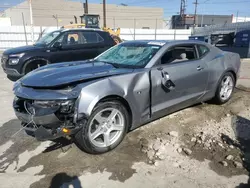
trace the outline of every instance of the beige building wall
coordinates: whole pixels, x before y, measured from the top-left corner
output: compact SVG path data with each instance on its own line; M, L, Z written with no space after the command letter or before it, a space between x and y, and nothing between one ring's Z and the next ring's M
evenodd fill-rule
M160 30L163 26L163 18L164 12L162 8L135 7L133 6L125 6L110 4L106 4L107 14L106 12L107 20L107 26L112 28L116 27L125 28L143 28L148 28L152 29L156 27ZM84 14L84 10L82 2L76 2L61 0L32 0L33 12L34 26L56 26L57 22L53 15L58 17L58 22L59 26L70 24L70 22L74 22L74 15L78 17L78 21L80 22L79 16ZM11 18L12 25L22 25L22 12L23 12L26 24L30 26L30 22L29 5L26 1L16 6L11 8L4 11L5 16ZM103 4L89 4L89 14L99 14L100 16L101 26L103 26Z

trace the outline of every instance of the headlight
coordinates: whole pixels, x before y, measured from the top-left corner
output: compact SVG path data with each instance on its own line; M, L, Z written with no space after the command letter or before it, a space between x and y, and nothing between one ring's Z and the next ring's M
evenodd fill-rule
M61 103L60 112L64 113L68 113L72 112L72 111L74 108L74 101L70 100L66 101L65 101Z
M19 61L19 59L25 55L25 53L20 53L22 54L15 54L9 55L9 62L8 60L9 65L17 65Z
M43 101L37 101L39 100L35 101L34 102L33 104L38 107L43 108L47 108L60 107L60 112L63 113L68 113L72 112L72 111L74 108L74 100L59 100Z
M15 59L9 59L9 65L17 65L19 61L19 59L17 58L13 58Z
M33 105L34 103L34 105L39 107L42 108L50 108L60 106L60 101L34 101Z

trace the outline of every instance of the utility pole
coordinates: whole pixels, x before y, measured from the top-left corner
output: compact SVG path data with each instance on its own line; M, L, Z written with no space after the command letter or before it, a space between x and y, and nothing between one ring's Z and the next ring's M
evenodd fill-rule
M27 37L25 24L23 11L22 13L22 18L24 30L25 37L26 45L28 45Z
M106 28L106 0L103 0L103 27Z
M195 4L195 7L194 20L193 26L195 29L196 23L197 9L198 4L198 0L197 0L193 3Z
M180 12L181 22L181 26L182 24L185 28L186 15L185 17L186 11L187 0L181 0Z
M30 15L30 19L31 33L31 38L33 44L34 42L34 34L33 23L33 19L32 4L32 0L29 0Z
M88 14L88 0L85 0L85 3L84 6L85 4L84 9L85 14Z

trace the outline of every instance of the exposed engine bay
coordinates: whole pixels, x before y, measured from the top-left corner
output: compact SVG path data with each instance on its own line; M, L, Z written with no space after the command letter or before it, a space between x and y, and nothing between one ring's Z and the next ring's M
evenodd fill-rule
M22 121L22 125L26 132L30 135L35 137L39 140L43 140L54 139L64 136L74 134L79 128L79 124L75 124L76 120L75 105L76 99L68 100L51 100L45 101L33 100L16 97L15 98L13 106L16 114L18 118Z

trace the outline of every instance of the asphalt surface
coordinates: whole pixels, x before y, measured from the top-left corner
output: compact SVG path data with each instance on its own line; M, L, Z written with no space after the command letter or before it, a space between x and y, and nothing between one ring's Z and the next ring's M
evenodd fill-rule
M86 154L78 149L75 145L63 140L60 144L51 142L39 142L25 135L24 131L20 131L20 123L16 118L12 109L12 101L14 96L12 92L13 82L9 81L0 68L0 104L1 104L0 113L0 188L23 188L30 187L34 188L47 187L55 188L60 187L89 188L101 187L166 187L168 184L164 180L162 174L146 163L146 157L140 151L140 147L138 143L138 138L142 136L142 130L138 129L127 135L124 141L115 151L102 155L95 156ZM250 60L244 60L241 69L241 76L238 82L239 89L246 90L250 87ZM185 187L200 187L191 183L181 182L175 186L175 180L169 179L172 182L170 187L178 187L182 185ZM154 132L156 128L146 125L144 129ZM221 178L221 182L227 182L230 180ZM237 177L229 181L235 182L238 177ZM203 183L201 187L207 187ZM214 178L218 175L215 173ZM168 173L168 178L171 176ZM207 180L204 177L204 182Z

